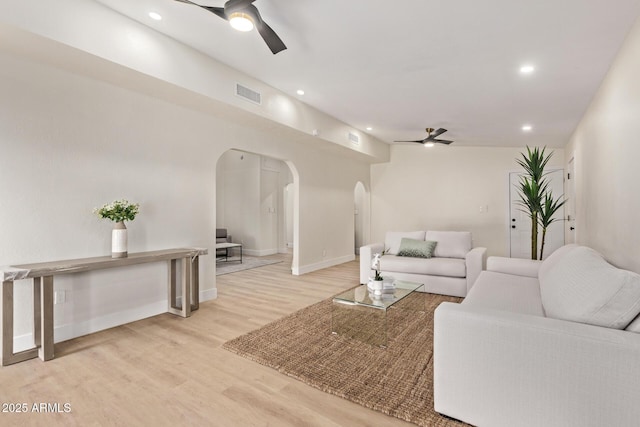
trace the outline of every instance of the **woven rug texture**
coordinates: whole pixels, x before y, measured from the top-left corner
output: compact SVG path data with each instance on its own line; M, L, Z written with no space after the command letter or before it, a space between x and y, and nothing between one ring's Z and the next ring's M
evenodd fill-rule
M465 424L436 413L433 408L433 311L443 301L460 302L460 298L415 292L388 310L387 319L387 348L376 346L342 335L332 335L332 298L317 303L225 343L223 348L269 367L319 389L357 403L371 409L423 426L457 426ZM370 315L371 310L363 310L363 316ZM416 304L425 310L415 311Z

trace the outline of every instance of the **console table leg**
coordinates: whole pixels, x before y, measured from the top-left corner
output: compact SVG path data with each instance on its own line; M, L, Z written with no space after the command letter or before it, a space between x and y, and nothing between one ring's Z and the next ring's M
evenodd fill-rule
M0 365L5 366L37 357L38 351L36 348L14 353L13 348L14 333L13 326L13 315L14 311L13 298L14 281L3 281L0 295L1 299L0 304L0 324L2 336L0 342Z
M189 317L193 308L191 304L192 296L192 277L193 271L191 257L181 258L181 280L182 304L178 307L177 300L177 259L170 260L169 299L169 307L168 311L173 314L179 315L183 317ZM196 288L200 285L195 285L194 288ZM195 309L199 308L196 305Z
M53 307L54 303L53 276L46 276L41 278L41 345L38 350L38 354L41 360L46 361L54 358L54 346Z
M179 308L177 305L177 291L176 287L177 281L177 259L173 259L169 261L169 302L170 312L174 312L170 309L179 310Z
M33 277L33 315L34 319L33 326L33 339L35 347L40 347L42 342L41 341L41 315L42 311L41 306L41 287L42 277Z
M182 311L181 315L184 317L190 317L191 313L191 288L192 266L190 256L182 259Z
M3 366L10 364L10 360L13 353L13 281L4 281L2 284L2 302L0 305L0 320L2 323L2 340L1 344L2 352L1 354Z
M199 309L199 257L197 256L192 259L192 286L193 296L191 300L192 302L191 306L191 310L194 311Z

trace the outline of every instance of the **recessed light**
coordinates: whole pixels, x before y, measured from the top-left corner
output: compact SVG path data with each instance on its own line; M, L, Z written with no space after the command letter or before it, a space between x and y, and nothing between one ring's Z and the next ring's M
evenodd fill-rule
M367 132L368 131L372 131L373 129L373 128L369 126L370 127L366 127Z
M305 91L301 89L298 89L296 92L297 94L301 96L305 94Z
M522 131L527 132L531 131L532 130L532 126L530 125L523 125L522 127Z
M530 74L534 72L535 70L534 66L530 65L523 65L522 67L521 65L520 72L523 74Z
M430 147L434 147L435 144L432 142L428 142L424 144L424 146L430 148Z
M159 14L155 12L150 12L149 15L151 18L158 21L162 19L162 16Z

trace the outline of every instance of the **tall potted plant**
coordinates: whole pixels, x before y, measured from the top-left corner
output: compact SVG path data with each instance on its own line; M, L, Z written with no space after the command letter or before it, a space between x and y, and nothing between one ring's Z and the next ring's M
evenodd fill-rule
M527 146L527 153L521 153L522 158L515 161L525 170L518 185L518 191L520 198L518 202L522 211L526 213L531 220L531 259L538 260L538 226L542 227L542 238L540 254L540 260L543 255L547 229L552 222L557 221L552 217L566 201L559 199L554 199L547 180L545 169L554 152L546 153L546 147L540 148L536 147L532 149Z
M561 199L560 197L554 200L550 191L545 194L543 204L542 202L539 217L539 224L542 228L542 240L540 252L540 259L543 259L544 248L547 230L550 225L559 219L554 218L555 213L566 203L566 199Z

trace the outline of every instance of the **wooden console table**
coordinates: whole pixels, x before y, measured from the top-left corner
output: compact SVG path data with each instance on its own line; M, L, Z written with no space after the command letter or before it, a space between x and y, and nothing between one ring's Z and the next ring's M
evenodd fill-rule
M7 267L0 267L0 279L2 283L0 298L0 324L1 328L0 355L2 367L8 365L37 357L44 361L54 358L53 293L53 275L75 273L147 263L165 261L169 261L169 301L167 312L184 317L190 317L192 311L199 309L199 256L208 254L208 249L190 248L182 248L136 253L131 253L125 258L97 257L81 259L19 265ZM35 348L15 353L13 351L14 332L13 323L13 314L14 310L13 297L14 280L33 279L34 326L33 333ZM182 301L181 307L177 303L177 260L181 260L181 279Z

